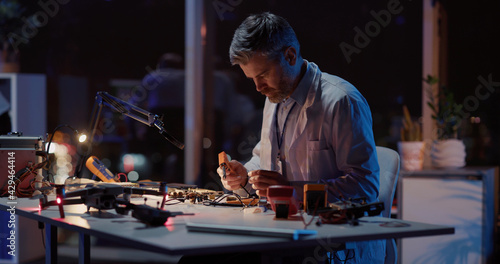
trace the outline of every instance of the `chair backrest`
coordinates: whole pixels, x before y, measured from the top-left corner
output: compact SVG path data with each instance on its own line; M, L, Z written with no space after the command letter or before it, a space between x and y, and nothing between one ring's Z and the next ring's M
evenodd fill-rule
M380 178L379 201L384 202L384 206L385 210L382 213L384 217L390 217L391 208L395 193L400 166L400 161L399 154L395 151L391 149L384 147L377 146L376 148L380 170Z
M377 146L376 148L380 170L380 186L378 199L384 203L384 210L382 214L385 217L390 217L391 210L398 179L400 167L400 158L397 152L389 148ZM394 239L386 239L386 253L385 264L395 264L397 260L397 251L396 244Z

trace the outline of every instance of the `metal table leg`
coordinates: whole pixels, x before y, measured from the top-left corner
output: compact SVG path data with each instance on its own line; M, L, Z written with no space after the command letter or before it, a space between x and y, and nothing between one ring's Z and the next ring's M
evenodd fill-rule
M79 264L90 264L90 236L82 233L79 233Z
M46 223L45 226L46 231L45 235L46 253L45 263L48 264L57 264L57 227L51 225Z

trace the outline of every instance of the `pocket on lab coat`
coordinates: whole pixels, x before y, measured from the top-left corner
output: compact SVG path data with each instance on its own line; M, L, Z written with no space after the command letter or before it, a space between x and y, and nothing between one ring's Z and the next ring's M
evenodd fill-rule
M314 151L323 150L327 149L327 145L325 140L310 140L308 141L307 142L307 147L308 151Z
M318 181L323 178L328 178L332 176L334 165L332 162L335 162L333 155L333 151L327 147L325 140L319 140L317 141L308 141L307 152L307 168L308 180L313 181Z

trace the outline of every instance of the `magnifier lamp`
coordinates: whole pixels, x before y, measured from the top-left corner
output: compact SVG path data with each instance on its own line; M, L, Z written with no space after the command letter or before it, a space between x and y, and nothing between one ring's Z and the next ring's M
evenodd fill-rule
M64 127L70 128L74 133L75 134L75 138L79 141L77 142L84 143L87 139L87 135L84 133L80 132L76 129L71 126L66 124L62 124L62 125L57 126L53 131L47 146L46 152L49 153L51 144L55 134L58 130Z
M91 146L92 142L93 142L103 106L107 107L114 111L122 114L148 126L157 128L162 136L179 149L184 149L184 144L171 135L165 130L164 125L159 116L129 103L118 98L110 95L106 92L101 91L96 94L90 125L90 136L88 144ZM82 158L75 174L78 178L85 161L85 159Z

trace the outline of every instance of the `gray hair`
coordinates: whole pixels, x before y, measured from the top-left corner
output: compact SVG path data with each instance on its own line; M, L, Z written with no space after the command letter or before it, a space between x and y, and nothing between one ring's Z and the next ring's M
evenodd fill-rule
M259 52L266 56L272 60L277 60L284 50L292 45L297 51L298 56L300 56L299 49L299 44L295 32L286 20L279 16L267 12L247 17L235 31L229 51L230 61L232 65L239 64L246 64L252 57L255 52Z

